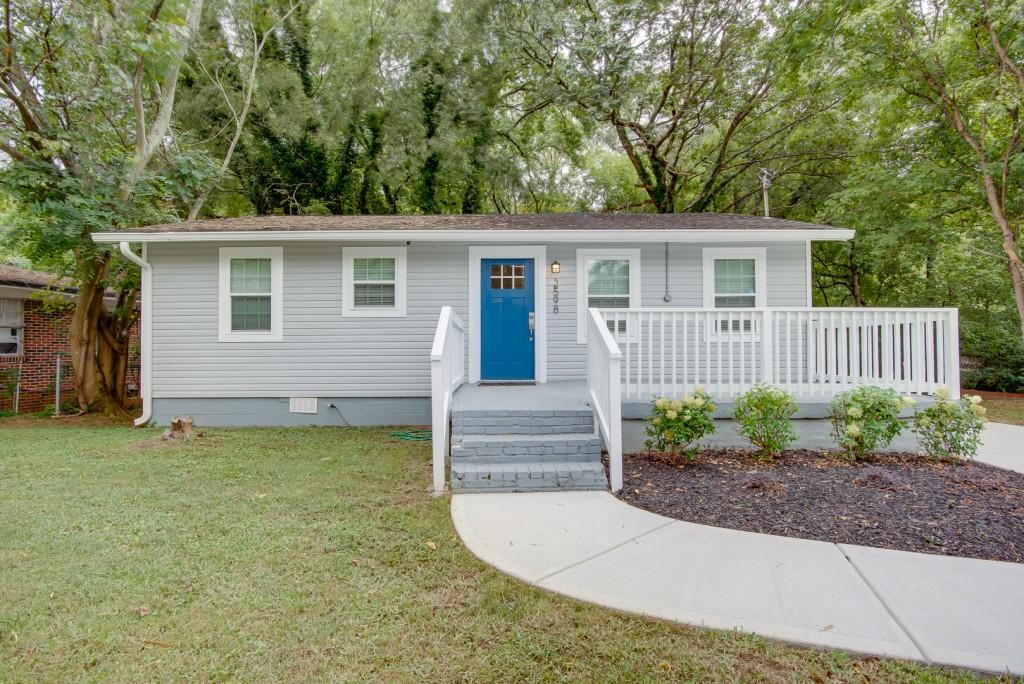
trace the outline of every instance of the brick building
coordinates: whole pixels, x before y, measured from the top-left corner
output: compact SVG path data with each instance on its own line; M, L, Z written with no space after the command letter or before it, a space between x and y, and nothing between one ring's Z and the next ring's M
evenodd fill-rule
M0 264L0 411L14 411L16 401L18 413L35 412L54 405L55 395L57 356L62 355L61 403L74 403L76 382L69 356L68 335L71 311L76 289L51 275L7 265ZM138 343L133 339L133 351L127 380L130 392L138 392ZM48 291L55 303L44 302L39 296ZM68 306L60 306L62 299Z

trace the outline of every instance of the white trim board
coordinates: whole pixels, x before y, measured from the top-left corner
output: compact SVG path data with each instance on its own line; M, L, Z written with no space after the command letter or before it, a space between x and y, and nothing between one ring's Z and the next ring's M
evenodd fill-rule
M468 247L469 281L469 383L480 383L481 355L480 343L481 337L480 313L481 309L481 263L482 259L529 258L534 260L534 287L536 322L535 357L535 380L539 383L547 382L547 272L546 247L542 245L497 245L493 246L472 246Z
M465 242L510 243L562 242L573 243L655 243L674 242L705 243L712 242L743 243L788 242L808 240L817 241L847 241L854 237L855 231L847 229L824 229L752 229L744 230L714 229L644 230L640 229L602 230L441 230L303 230L145 232L128 231L92 233L91 237L97 243L108 243L124 241L137 243L154 242L223 242L344 241L351 242L380 241Z

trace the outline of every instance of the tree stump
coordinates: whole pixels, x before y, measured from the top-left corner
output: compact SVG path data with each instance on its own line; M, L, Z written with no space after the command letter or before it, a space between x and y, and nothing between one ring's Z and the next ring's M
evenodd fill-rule
M162 441L179 440L183 441L192 439L193 435L193 418L178 416L171 421L169 428L165 430L161 437Z

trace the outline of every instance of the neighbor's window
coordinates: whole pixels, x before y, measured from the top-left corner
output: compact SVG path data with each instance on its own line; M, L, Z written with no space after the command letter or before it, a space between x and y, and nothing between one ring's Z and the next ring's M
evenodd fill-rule
M352 317L405 316L405 298L406 248L402 247L390 248L343 248L343 315Z
M280 341L282 337L281 325L282 313L282 247L270 248L224 248L220 250L221 270L220 341Z
M0 355L18 355L22 353L23 335L23 301L19 299L0 299Z
M577 250L577 257L579 284L578 289L578 343L586 342L586 312L588 308L609 309L626 309L640 307L640 250ZM612 333L625 333L626 319L607 322Z

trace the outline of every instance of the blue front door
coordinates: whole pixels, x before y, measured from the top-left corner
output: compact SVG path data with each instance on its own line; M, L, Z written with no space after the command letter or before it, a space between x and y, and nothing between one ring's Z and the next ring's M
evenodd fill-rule
M535 379L534 282L534 259L482 259L481 267L481 379L485 381L504 381L531 380Z

